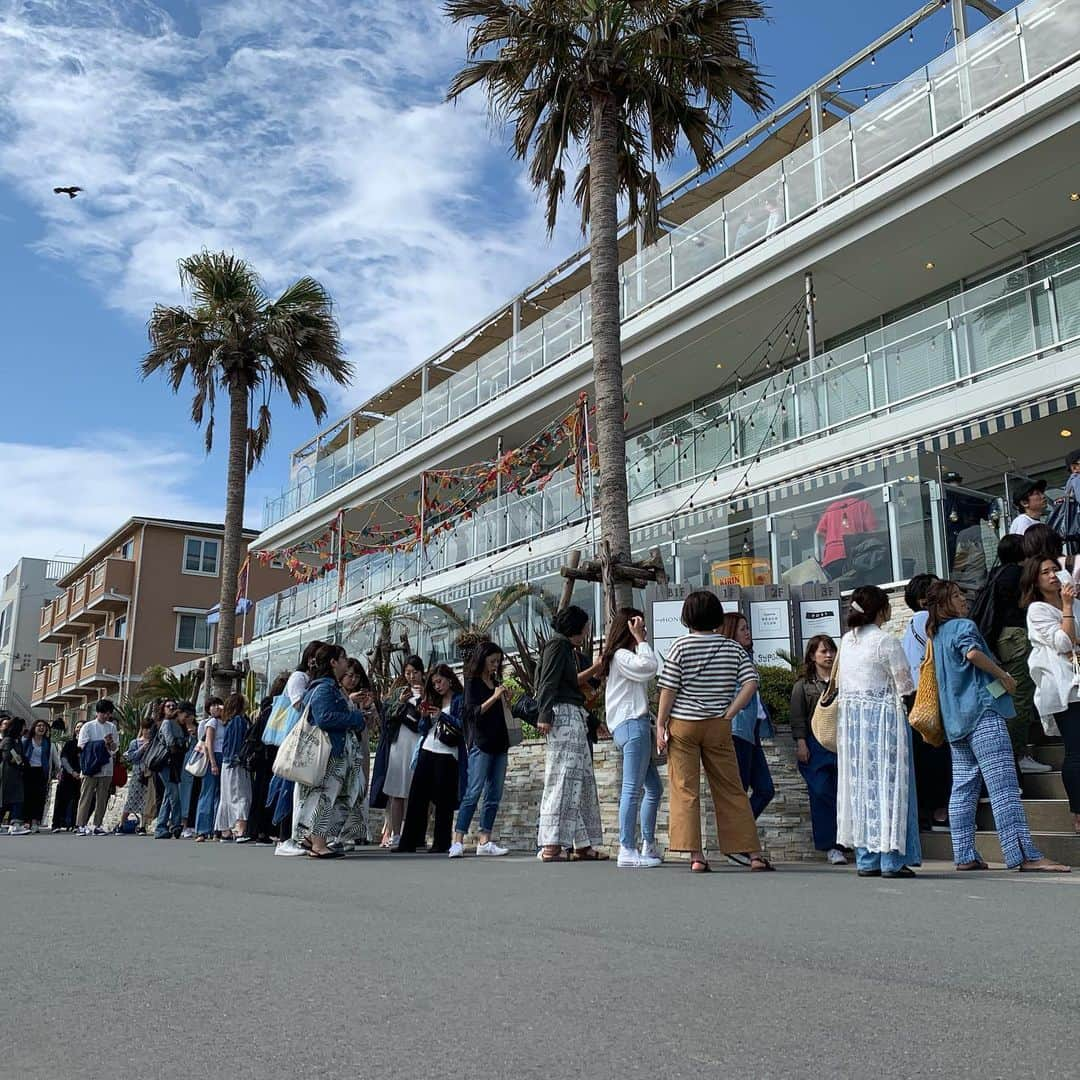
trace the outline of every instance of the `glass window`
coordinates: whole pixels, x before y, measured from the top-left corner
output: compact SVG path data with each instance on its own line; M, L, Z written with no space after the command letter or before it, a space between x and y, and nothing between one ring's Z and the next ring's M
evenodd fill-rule
M178 614L177 622L176 651L206 653L210 651L213 633L212 627L207 623L205 614L192 614Z
M134 540L129 538L122 546L120 550L120 557L126 559L132 559L134 555Z
M748 504L744 501L738 504L738 509L716 508L712 525L678 540L677 547L679 582L695 586L735 584L747 586L773 583L774 577L769 536L764 515L765 496L758 496Z
M185 541L185 553L183 569L185 573L217 576L218 570L220 544L218 540L191 537L187 537Z
M126 631L127 617L121 616L115 620L113 628L113 637L119 639L125 639L126 635Z

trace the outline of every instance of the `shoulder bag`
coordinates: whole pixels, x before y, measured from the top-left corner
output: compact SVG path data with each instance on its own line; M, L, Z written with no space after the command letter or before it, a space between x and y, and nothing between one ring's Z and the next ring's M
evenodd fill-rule
M939 689L934 658L933 643L928 635L925 653L919 669L919 680L913 705L909 715L909 724L931 747L941 747L945 741L945 735L940 708Z
M194 777L201 777L205 776L208 770L208 759L205 753L202 742L199 742L192 750L184 767L185 771Z
M511 748L521 744L524 737L522 723L506 700L502 699L501 703L508 736L508 743Z
M285 737L278 750L274 760L273 773L280 778L311 787L316 787L323 782L329 761L331 747L328 735L311 722L311 708L309 703L304 709L299 721Z
M283 693L274 698L269 715L262 734L262 742L267 745L279 747L299 717L299 713L292 705L290 699Z
M815 707L811 720L811 731L814 737L823 748L833 753L837 752L837 730L838 708L839 676L841 653L838 651L831 670L829 679Z

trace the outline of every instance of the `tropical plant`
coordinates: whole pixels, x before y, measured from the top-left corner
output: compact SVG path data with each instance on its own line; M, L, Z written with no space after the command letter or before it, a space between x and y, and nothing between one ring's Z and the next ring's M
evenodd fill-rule
M527 597L536 597L551 615L556 611L555 601L540 587L526 583L518 583L501 588L486 600L475 622L461 615L450 605L428 596L419 595L410 599L413 604L435 608L444 614L456 630L455 643L461 659L465 661L479 645L491 639L491 632L495 625L521 600Z
M144 703L157 699L170 699L177 702L184 701L194 702L198 694L202 681L202 671L194 670L177 675L163 665L152 665L144 671L133 696L139 702Z
M148 324L150 347L140 366L143 378L162 370L175 394L189 376L195 390L190 413L196 426L204 426L207 453L213 444L215 402L219 390L228 398L229 436L219 615L214 682L218 694L228 693L232 680L238 576L243 545L242 531L247 476L262 457L271 434L270 397L276 388L284 391L295 407L307 402L316 421L323 420L328 406L317 384L323 380L346 384L353 368L343 356L331 298L318 282L306 276L293 283L275 300L270 300L252 267L232 253L204 251L179 261L180 282L191 298L192 306L155 305Z
M114 710L112 719L117 728L119 753L123 754L138 734L141 720L147 715L146 701L137 695L126 696L114 703Z
M410 629L420 625L417 615L399 609L393 602L381 602L363 611L346 632L346 641L362 635L372 637L372 646L366 652L370 677L378 693L384 698L396 683L403 681L403 670L404 658L412 652L409 635ZM394 661L396 656L398 661L396 667ZM393 641L396 633L398 641Z
M774 723L789 724L791 695L797 676L794 670L780 666L762 665L758 667L759 690L762 700Z
M641 222L649 239L659 227L660 184L656 166L672 160L684 139L702 170L712 165L736 97L758 112L770 103L766 85L756 64L748 22L765 17L764 5L756 0L445 0L445 12L452 21L472 23L465 67L452 79L447 96L453 101L478 83L485 88L494 119L512 124L514 156L529 163L531 185L546 192L548 230L553 231L566 184L568 159L584 160L573 190L590 243L592 331L596 418L594 427L599 457L599 505L603 534L615 562L631 559L626 470L623 373L621 364L618 202L625 197L631 223ZM618 603L631 603L631 586L618 584Z

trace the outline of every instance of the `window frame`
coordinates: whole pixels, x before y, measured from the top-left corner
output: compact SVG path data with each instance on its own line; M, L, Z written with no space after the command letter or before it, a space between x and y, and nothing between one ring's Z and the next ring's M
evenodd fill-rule
M215 578L219 576L221 566L222 542L220 538L185 535L182 549L181 572L186 575L194 576L211 577ZM194 570L188 568L189 545L193 542L199 543L199 567L204 564L207 544L214 545L215 549L215 568L212 572L200 569Z
M216 625L206 625L205 620L210 610L194 609L175 609L175 615L174 652L205 656L214 651ZM193 633L192 648L186 648L181 643L181 630L184 618L191 619L202 619L207 632L207 644L205 649L197 647L197 641Z

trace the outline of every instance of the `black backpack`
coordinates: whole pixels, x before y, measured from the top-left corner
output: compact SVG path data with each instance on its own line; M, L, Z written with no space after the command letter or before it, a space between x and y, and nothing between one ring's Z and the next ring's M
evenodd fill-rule
M1003 567L998 564L991 573L987 581L979 591L970 606L968 617L975 622L987 643L992 647L1000 629L996 607L996 584Z

